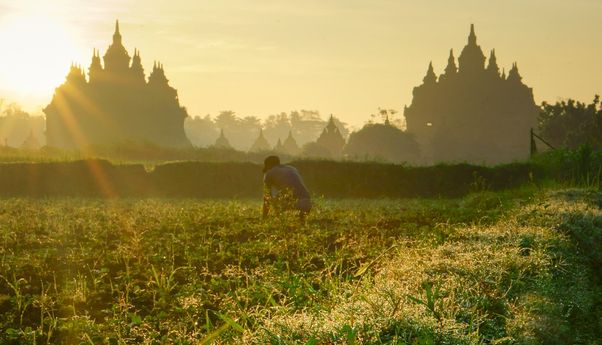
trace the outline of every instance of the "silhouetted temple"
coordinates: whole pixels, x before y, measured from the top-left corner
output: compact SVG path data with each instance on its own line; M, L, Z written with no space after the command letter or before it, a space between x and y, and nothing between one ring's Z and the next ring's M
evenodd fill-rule
M477 41L473 24L471 29L467 44L459 55L458 68L451 50L447 67L437 79L431 63L421 85L414 88L412 104L404 111L408 132L413 134L420 145L426 163L446 161L464 161L476 163L498 163L527 158L529 154L529 136L530 128L534 127L539 110L534 101L532 89L523 84L515 62L507 77L499 72L494 49L485 68L486 59Z
M343 149L345 145L345 140L342 135L335 123L332 115L331 115L328 123L316 141L316 143L323 147L327 149L333 158L338 158L342 155Z
M187 147L192 146L184 133L184 120L187 116L186 108L180 106L176 90L169 85L161 63L155 63L147 82L138 50L134 51L132 59L122 44L122 39L117 21L112 43L108 48L103 58L104 62L103 68L98 51L94 52L87 79L81 67L72 65L64 83L56 89L51 103L44 109L47 123L47 145L66 148L80 148L92 145L110 145L128 142L148 143L168 147Z
M227 138L225 137L223 129L221 129L220 135L216 140L214 146L217 148L221 148L228 149L232 148Z
M289 134L282 145L282 151L290 155L298 155L301 151L296 141L292 135L292 131L289 131Z
M288 136L283 143L279 137L276 144L273 149L274 152L287 154L288 155L295 156L301 153L301 150L298 145L296 141L292 135L292 130L289 130Z
M259 135L249 150L251 152L264 152L269 151L273 148L271 146L263 134L263 131L260 127Z
M278 138L277 142L274 146L273 151L279 153L283 153L283 146L282 142L280 138Z

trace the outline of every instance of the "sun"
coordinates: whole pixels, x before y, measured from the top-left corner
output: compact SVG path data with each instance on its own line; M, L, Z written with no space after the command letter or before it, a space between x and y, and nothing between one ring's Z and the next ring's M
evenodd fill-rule
M0 89L8 90L21 96L29 96L37 98L52 94L54 88L58 86L63 82L69 67L70 62L79 54L74 37L64 25L47 17L39 15L20 15L7 18L0 23L0 43L2 47L0 51Z

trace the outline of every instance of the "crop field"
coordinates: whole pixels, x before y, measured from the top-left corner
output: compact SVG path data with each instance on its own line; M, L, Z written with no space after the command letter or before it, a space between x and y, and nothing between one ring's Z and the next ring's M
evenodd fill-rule
M8 198L0 199L0 344L11 344L359 344L600 344L602 307L600 276L602 230L601 193L583 190L549 191L534 186L499 192L479 191L457 199L315 199L315 208L304 224L289 213L262 220L258 200Z

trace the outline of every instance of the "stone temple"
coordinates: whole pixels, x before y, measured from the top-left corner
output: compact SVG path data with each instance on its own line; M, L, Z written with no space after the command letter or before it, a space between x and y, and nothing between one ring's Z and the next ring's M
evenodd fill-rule
M494 164L526 159L529 155L530 129L535 126L539 109L535 104L532 90L523 83L515 62L507 75L499 70L493 49L485 67L486 58L477 42L473 24L467 42L458 59L458 66L451 50L447 66L442 74L437 77L431 63L421 85L414 88L412 104L404 110L408 132L413 134L420 146L424 163L453 162L462 162Z
M56 89L51 103L45 108L47 145L55 147L77 149L98 146L110 146L130 143L145 144L177 148L192 147L184 132L184 120L187 116L186 108L180 106L176 90L169 85L161 63L155 63L147 81L139 53L136 49L131 59L122 43L122 39L117 21L112 43L108 48L103 58L104 68L98 52L94 52L87 79L81 67L72 65L64 83Z

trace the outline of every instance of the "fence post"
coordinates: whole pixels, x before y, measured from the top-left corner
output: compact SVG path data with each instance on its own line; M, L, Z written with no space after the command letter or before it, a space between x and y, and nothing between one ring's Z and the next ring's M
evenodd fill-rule
M530 158L532 158L537 152L536 142L535 141L533 128L531 128L530 131Z

